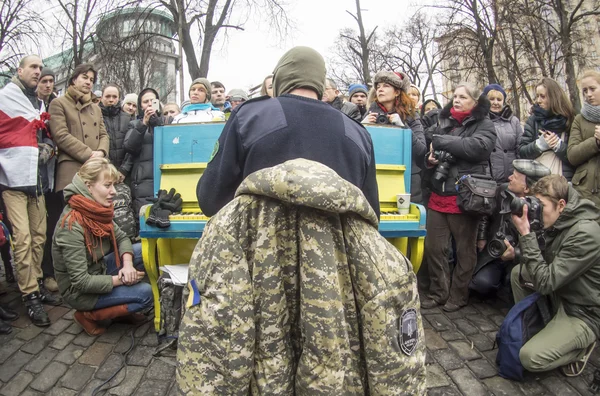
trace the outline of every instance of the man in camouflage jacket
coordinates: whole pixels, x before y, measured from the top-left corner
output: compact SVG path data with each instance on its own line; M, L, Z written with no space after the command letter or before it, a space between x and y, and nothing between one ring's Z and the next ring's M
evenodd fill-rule
M191 257L188 288L190 293L179 336L177 380L183 394L190 395L425 395L425 345L415 276L411 263L379 234L377 217L359 188L346 181L325 165L304 159L297 159L250 174L237 190L235 199L210 220Z

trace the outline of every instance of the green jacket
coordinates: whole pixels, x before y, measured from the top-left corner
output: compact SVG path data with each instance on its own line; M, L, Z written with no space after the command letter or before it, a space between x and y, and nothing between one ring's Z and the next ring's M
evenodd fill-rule
M582 319L600 338L600 226L597 222L600 216L600 212L591 201L581 198L573 188L569 187L568 204L553 226L544 232L546 246L543 254L540 250L534 232L519 238L522 254L521 263L523 263L531 276L536 290L542 294L551 296L555 312L559 304L563 304L567 315Z
M52 254L55 271L55 277L58 284L60 293L64 299L72 308L82 311L88 311L93 309L100 294L110 293L113 288L111 275L106 275L106 268L103 257L113 251L110 238L103 238L101 246L96 247L96 256L99 260L94 262L91 255L86 248L83 229L78 223L74 223L70 231L66 223L64 229L61 225L64 219L71 210L68 204L64 209L55 229L52 245ZM75 194L80 194L89 199L93 199L84 183L76 173L72 183L66 186L64 190L65 201ZM113 221L119 252L121 256L125 253L133 253L131 242L127 236Z
M600 208L600 149L594 136L596 124L587 120L580 114L575 117L571 129L567 152L569 162L577 168L572 179L573 186L582 197L593 201Z
M236 198L211 218L192 255L189 274L190 296L179 333L177 381L184 394L191 395L387 395L425 395L425 343L415 276L409 261L378 233L376 215L361 191L324 165L302 158L250 174L236 191Z

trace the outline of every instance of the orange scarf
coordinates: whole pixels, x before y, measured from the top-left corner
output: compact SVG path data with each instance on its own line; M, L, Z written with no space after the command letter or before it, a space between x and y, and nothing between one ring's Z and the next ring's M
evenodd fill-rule
M73 222L80 224L84 228L85 244L95 263L98 259L94 249L102 245L102 238L110 236L112 240L117 268L121 266L113 223L114 210L113 206L107 208L99 204L95 201L87 198L81 195L72 195L68 202L72 210L63 219L61 225L64 229L65 221L71 231Z

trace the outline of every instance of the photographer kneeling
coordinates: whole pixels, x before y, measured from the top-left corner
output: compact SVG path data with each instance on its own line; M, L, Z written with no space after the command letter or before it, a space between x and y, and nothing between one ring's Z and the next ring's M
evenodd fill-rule
M541 203L545 246L541 251L535 233L531 231L528 215L529 205L525 205L522 216L513 215L512 220L520 234L519 241L522 255L521 264L512 270L511 281L515 303L535 291L548 296L552 305L553 319L521 348L519 357L524 369L533 372L547 371L560 367L565 375L574 376L581 374L600 334L600 296L597 289L600 284L600 226L597 222L600 213L592 202L579 196L562 175L551 175L543 178L533 186L532 192Z
M508 177L509 183L500 185L496 193L498 205L496 212L493 216L483 218L480 223L478 233L478 248L479 252L476 266L473 272L473 277L469 286L470 290L485 296L494 295L505 282L503 281L513 265L519 262L518 232L512 223L511 212L514 207L513 201L522 199L529 195L533 184L541 178L551 174L550 169L535 160L518 159L512 161L513 174Z

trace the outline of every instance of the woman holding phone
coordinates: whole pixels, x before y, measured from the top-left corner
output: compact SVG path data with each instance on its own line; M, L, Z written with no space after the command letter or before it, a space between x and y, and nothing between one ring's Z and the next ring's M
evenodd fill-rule
M519 145L519 157L527 159L536 159L551 170L552 174L561 174L570 181L573 176L573 168L567 157L567 151L569 136L569 130L574 118L574 110L566 94L554 79L544 78L536 85L536 103L533 107L533 113L526 122L523 135Z

